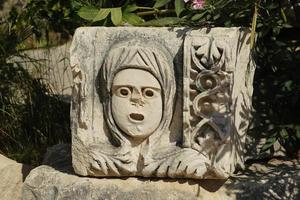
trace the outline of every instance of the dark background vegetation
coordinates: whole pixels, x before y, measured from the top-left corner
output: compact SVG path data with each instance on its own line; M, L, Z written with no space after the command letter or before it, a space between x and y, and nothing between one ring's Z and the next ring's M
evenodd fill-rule
M22 0L13 8L7 16L2 18L0 23L0 153L22 162L35 165L40 164L42 157L47 147L59 143L70 143L69 104L53 93L48 85L43 80L34 78L18 63L10 61L12 56L23 57L23 50L62 44L71 39L72 35L78 26L178 26L203 27L230 27L234 26L251 27L253 34L252 38L256 37L256 42L252 48L257 66L255 77L253 102L254 108L253 125L249 133L256 138L268 138L262 150L272 149L274 142L279 141L286 149L289 157L295 157L299 154L300 128L300 0L206 0L204 9L194 10L191 6L191 2L185 3L181 0L110 0ZM4 1L0 1L0 8L3 7Z

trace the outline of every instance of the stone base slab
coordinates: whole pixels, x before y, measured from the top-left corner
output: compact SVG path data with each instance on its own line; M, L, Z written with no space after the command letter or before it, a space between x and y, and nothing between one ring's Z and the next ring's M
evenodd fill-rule
M86 200L102 199L109 200L132 200L134 199L138 200L147 199L155 200L160 199L172 200L189 199L198 199L202 190L198 184L185 181L163 180L128 178L121 179L117 178L89 178L79 177L75 175L60 172L48 166L40 166L32 171L26 182L26 183L23 189L23 200L29 200L38 199L40 200L45 199L50 200L54 199L61 200L61 199Z
M31 172L24 182L22 200L84 200L145 200L186 200L203 199L207 200L248 199L300 199L300 162L296 160L290 160L288 161L273 159L266 163L255 163L248 165L246 170L236 174L225 182L214 180L200 180L194 181L183 179L158 179L136 178L94 178L80 177L76 175L71 168L70 149L70 145L58 145L53 147L48 151L44 161L48 166L44 165L36 168Z

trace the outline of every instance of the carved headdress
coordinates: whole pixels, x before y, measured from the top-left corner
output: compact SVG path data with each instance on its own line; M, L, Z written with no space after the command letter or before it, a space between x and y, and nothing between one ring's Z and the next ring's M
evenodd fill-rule
M160 84L162 89L163 107L163 115L160 123L158 127L148 139L148 142L152 143L158 140L162 134L167 134L169 131L169 127L172 119L173 111L173 105L176 88L174 75L172 58L167 50L156 46L161 46L161 44L157 44L154 48L152 41L152 45L144 43L140 41L133 40L129 42L119 43L110 49L103 64L101 72L101 84L106 84L101 87L105 90L101 92L103 95L103 102L105 119L108 127L111 132L111 136L115 146L121 146L130 144L129 138L117 126L113 118L111 104L111 90L114 78L119 71L130 68L146 70L156 78Z

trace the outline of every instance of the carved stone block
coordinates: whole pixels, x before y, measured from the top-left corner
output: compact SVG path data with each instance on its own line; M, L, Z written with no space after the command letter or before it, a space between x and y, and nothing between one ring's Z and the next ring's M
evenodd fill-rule
M253 75L255 69L250 55L249 38L249 32L240 28L220 28L191 30L183 28L148 28L126 27L109 28L103 27L79 28L75 33L71 48L71 65L74 79L71 115L72 125L72 156L74 169L77 174L85 176L111 177L130 176L206 179L225 179L232 173L237 165L243 166L244 140L250 117Z

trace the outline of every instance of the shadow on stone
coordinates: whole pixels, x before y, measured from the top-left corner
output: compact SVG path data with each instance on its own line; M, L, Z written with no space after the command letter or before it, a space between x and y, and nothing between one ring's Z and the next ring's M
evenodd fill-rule
M45 156L44 163L50 166L41 166L32 170L25 181L23 189L23 199L85 199L89 200L98 199L106 199L110 200L115 199L129 200L150 199L160 199L179 200L184 199L188 200L205 199L220 199L224 200L235 199L300 199L299 187L300 181L300 168L299 161L295 160L284 160L274 159L261 163L253 163L246 166L246 170L238 172L226 181L224 180L211 180L167 179L154 178L132 177L124 177L120 178L112 177L99 178L85 177L81 177L75 174L72 168L71 155L71 148L70 144L60 144L49 148Z
M287 160L273 159L266 162L254 163L250 164L245 170L240 172L235 176L231 178L232 183L225 185L226 188L231 191L236 191L236 195L237 199L300 199L300 193L299 189L300 179L300 162L296 160Z
M75 173L72 166L72 165L71 144L58 144L48 148L43 161L43 165L47 165L61 172L74 175Z
M72 165L71 144L58 144L48 148L44 158L43 164L49 166L58 171L71 175L75 175L81 177L81 176L75 174ZM143 182L156 182L173 183L186 184L192 186L196 186L201 187L210 192L214 192L218 191L221 186L226 182L226 180L210 179L202 180L198 180L182 178L176 179L166 178L162 179L160 178L154 178L136 177L137 180ZM103 179L120 180L125 180L133 179L129 177L107 177ZM95 179L101 179L103 178L88 177ZM25 171L27 172L26 176L31 171Z

